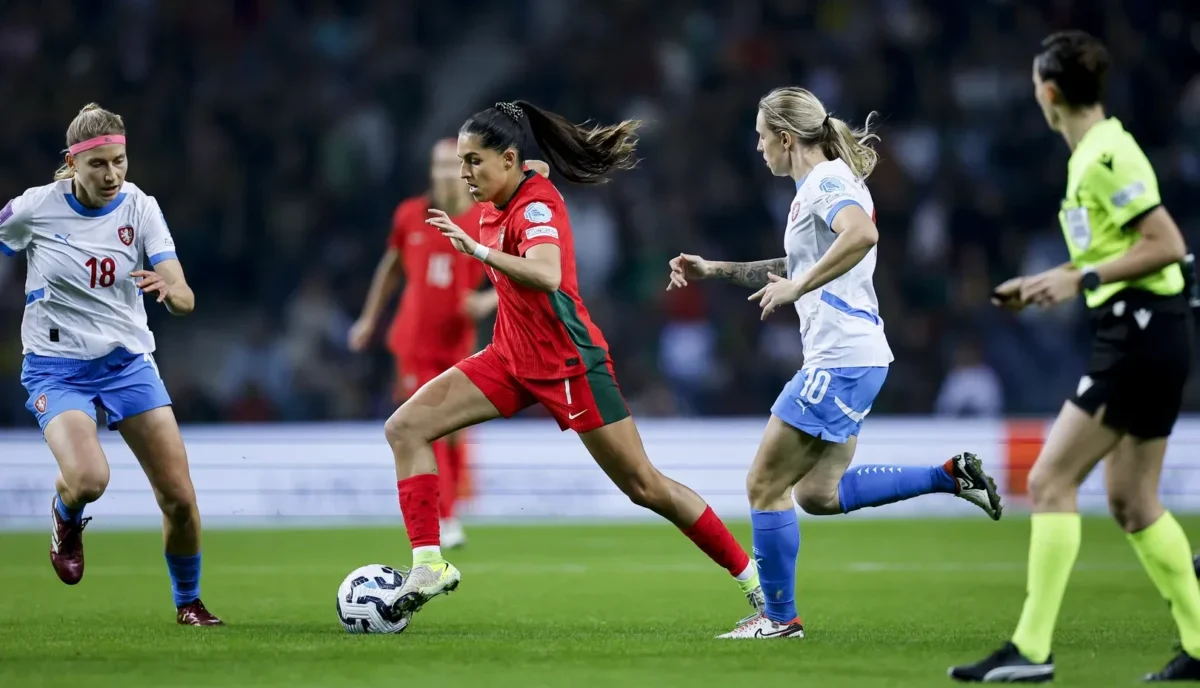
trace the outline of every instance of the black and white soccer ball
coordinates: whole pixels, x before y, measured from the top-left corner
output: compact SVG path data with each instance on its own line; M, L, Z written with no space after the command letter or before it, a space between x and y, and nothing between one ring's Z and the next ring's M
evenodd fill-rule
M377 564L371 564L355 569L344 580L338 589L337 602L338 616L344 628L350 633L395 634L403 632L409 624L410 615L393 613L391 606L399 590L405 583L407 571Z

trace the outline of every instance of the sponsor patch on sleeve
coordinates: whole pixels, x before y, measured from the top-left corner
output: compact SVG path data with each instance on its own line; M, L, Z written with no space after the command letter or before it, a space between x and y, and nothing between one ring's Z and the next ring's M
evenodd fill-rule
M825 194L817 198L817 203L832 206L843 200L854 200L850 193L845 191L837 192Z
M532 202L524 209L524 215L525 219L532 223L539 224L545 224L552 220L552 213L546 204L541 202Z
M1110 199L1114 207L1119 208L1124 207L1142 195L1146 192L1145 184L1141 181L1136 181L1121 189L1112 195Z
M556 228L548 226L537 226L529 228L525 231L525 240L530 240L541 237L550 237L555 239L559 238L558 230Z
M829 194L845 190L845 187L842 181L834 177L828 177L821 180L819 184L819 189L823 192Z

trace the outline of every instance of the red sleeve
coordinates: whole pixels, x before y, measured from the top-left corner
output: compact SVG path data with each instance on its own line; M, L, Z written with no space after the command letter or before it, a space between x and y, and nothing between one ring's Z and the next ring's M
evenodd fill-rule
M407 232L415 220L414 216L420 212L421 199L408 199L398 205L393 214L392 225L387 244L389 249L402 253L404 249Z
M518 254L524 256L531 247L543 244L560 245L560 235L569 230L569 222L564 205L561 200L545 195L532 199L523 207L515 209L512 230L517 232Z

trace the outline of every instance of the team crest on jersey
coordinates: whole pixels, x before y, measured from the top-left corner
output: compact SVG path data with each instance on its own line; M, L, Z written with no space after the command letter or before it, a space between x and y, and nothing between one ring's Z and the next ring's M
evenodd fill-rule
M789 215L789 223L794 223L798 217L800 213L801 209L801 204L798 202L794 202L791 207Z
M46 395L42 393L37 399L34 403L34 407L39 414L45 413L47 409L48 403Z
M119 240L126 246L130 246L133 244L135 236L134 228L130 225L123 225L117 231Z

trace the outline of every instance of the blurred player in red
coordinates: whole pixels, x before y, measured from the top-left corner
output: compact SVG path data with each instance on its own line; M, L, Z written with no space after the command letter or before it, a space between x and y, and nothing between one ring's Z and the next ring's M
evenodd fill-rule
M457 251L425 222L430 209L442 210L473 235L477 235L482 207L473 200L459 174L456 139L443 139L433 146L431 161L431 185L428 193L402 201L394 212L387 250L377 268L360 317L349 332L350 350L363 352L372 342L383 310L403 278L407 278L399 308L387 334L387 344L396 361L396 402L409 398L423 385L477 350L475 321L490 314L497 307L495 290L477 291L484 279L483 264ZM454 433L432 444L441 481L440 491L441 545L449 549L466 543L465 533L456 515L456 503L469 492L467 446L462 433ZM544 162L528 160L528 166L542 174L549 172Z
M484 277L482 264L454 250L426 220L430 208L441 209L469 231L478 232L481 207L470 197L465 184L459 177L455 139L439 140L432 152L430 192L400 202L394 213L387 249L376 270L361 315L350 331L349 344L352 351L364 351L373 339L383 310L404 277L406 281L398 310L387 333L387 345L396 360L396 401L406 399L424 384L477 350L475 321L493 312L496 302L494 290L477 291ZM461 433L453 433L432 445L441 481L440 508L442 546L452 548L465 543L465 534L455 514L456 501L465 493L467 474L466 446Z
M757 610L763 603L754 564L705 501L693 491L663 475L651 464L615 379L606 341L579 297L572 229L564 201L552 182L523 169L526 128L558 176L577 183L603 183L613 171L634 166L636 121L610 126L577 125L525 102L501 103L475 114L460 128L457 146L461 174L473 198L482 203L482 219L478 233L466 229L444 210L431 209L428 222L450 240L446 244L483 264L499 298L493 343L423 386L390 417L384 430L395 457L400 505L414 554L413 569L391 603L394 613L413 613L434 596L456 589L461 573L441 556L438 515L439 485L431 443L461 429L540 404L548 410L563 430L574 429L597 464L635 504L649 509L674 523L709 557L736 578L744 595Z

